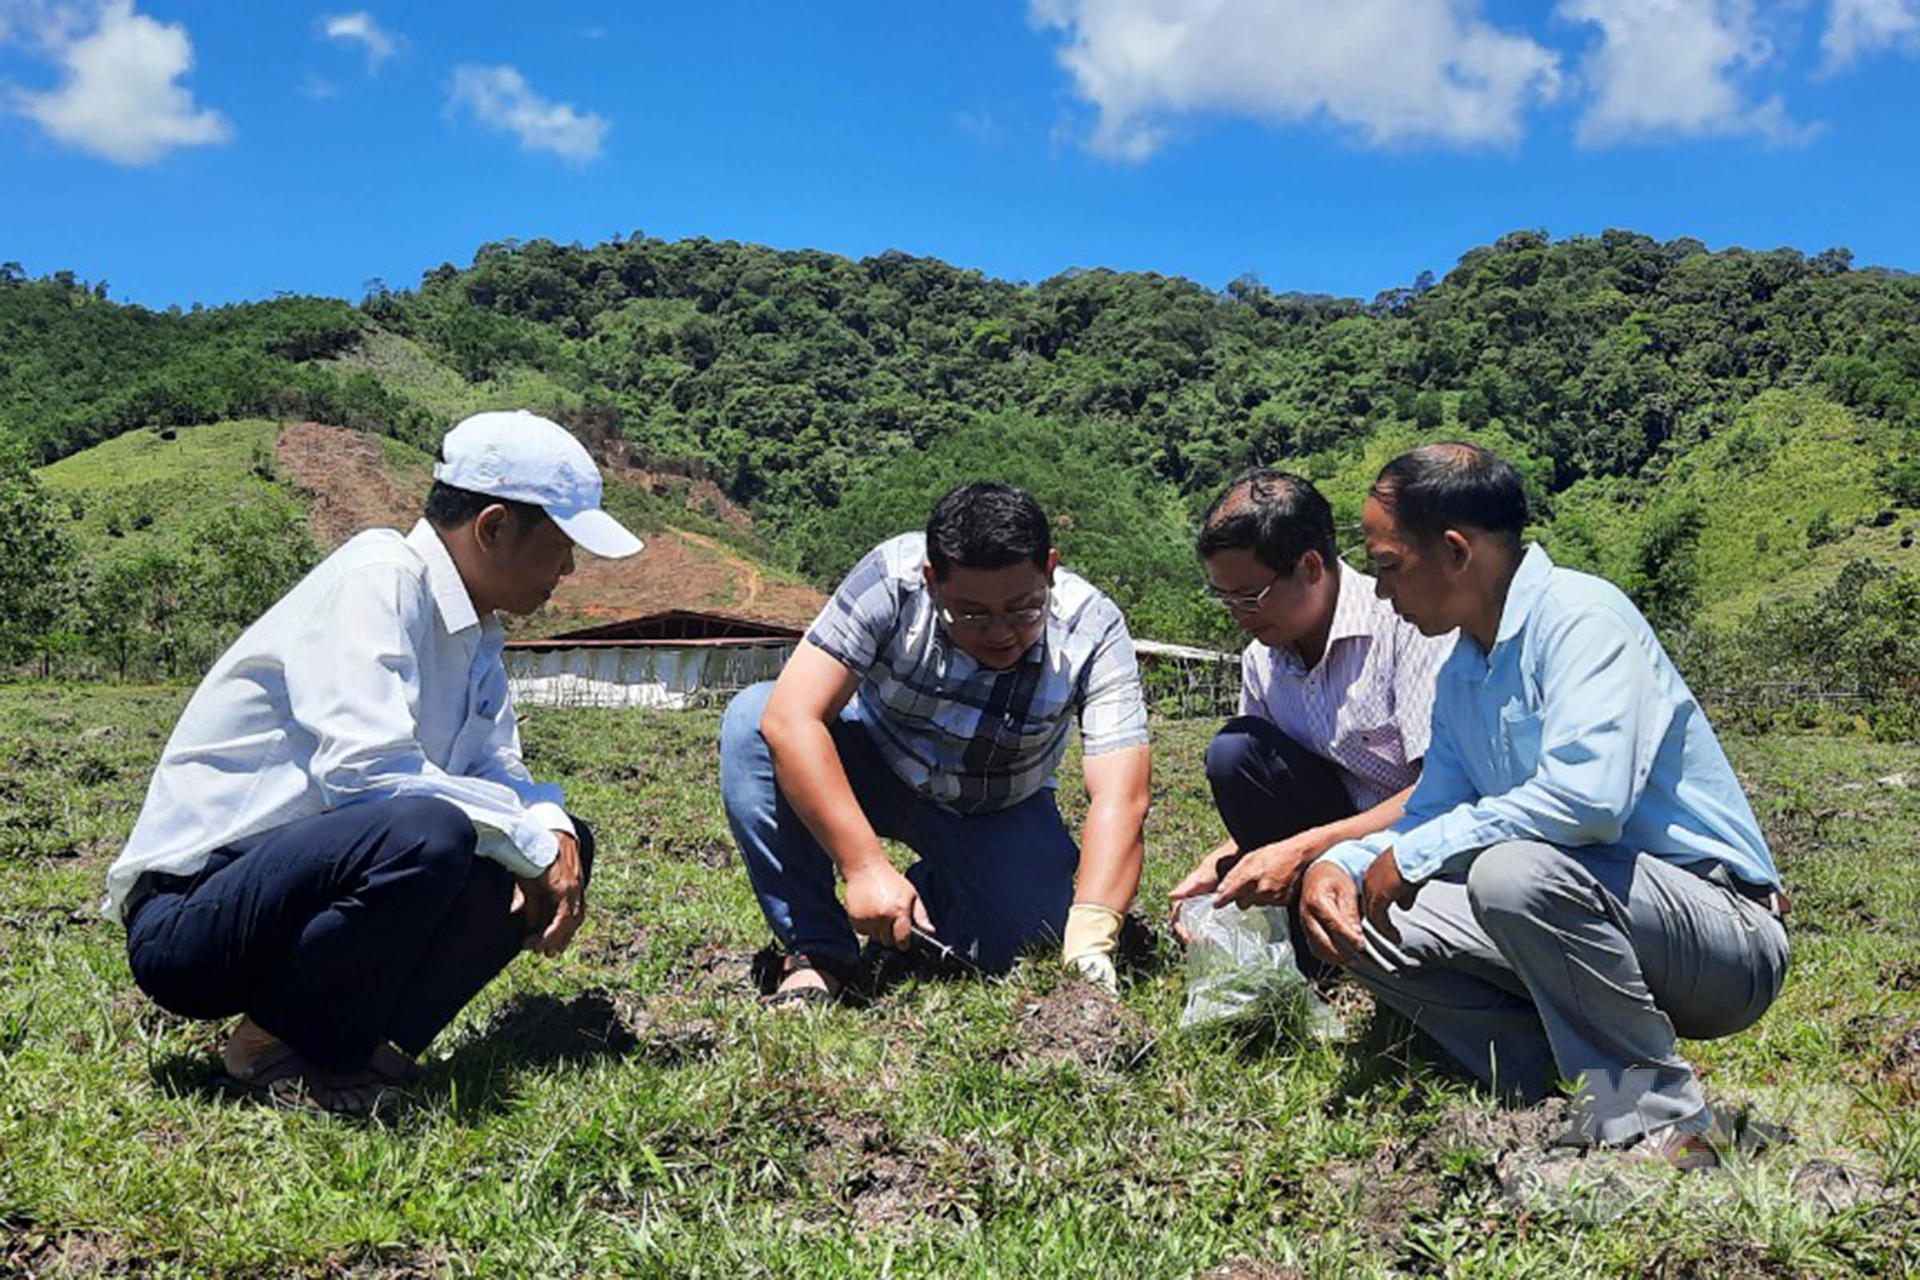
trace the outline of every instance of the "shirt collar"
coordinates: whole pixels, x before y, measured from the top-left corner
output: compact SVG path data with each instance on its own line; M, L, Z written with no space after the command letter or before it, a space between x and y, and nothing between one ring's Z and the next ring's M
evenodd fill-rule
M426 565L429 586L448 634L458 634L481 623L464 582L437 530L424 518L414 525L405 540Z
M1509 585L1496 636L1496 645L1509 641L1523 628L1545 590L1549 575L1554 565L1544 548L1537 543L1529 545Z
M1339 576L1338 595L1328 637L1328 647L1338 640L1372 636L1371 616L1375 593L1367 578L1342 561L1336 560Z

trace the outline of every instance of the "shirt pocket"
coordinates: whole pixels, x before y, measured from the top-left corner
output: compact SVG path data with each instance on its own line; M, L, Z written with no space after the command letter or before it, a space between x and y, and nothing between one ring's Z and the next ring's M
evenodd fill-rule
M1389 719L1376 723L1364 723L1342 727L1336 734L1333 753L1336 757L1358 752L1396 766L1407 764L1405 745L1399 725Z
M1541 752L1542 730L1542 716L1540 710L1515 699L1502 707L1497 721L1498 739L1493 745L1493 759L1503 767L1507 786L1516 785L1528 778L1537 770Z

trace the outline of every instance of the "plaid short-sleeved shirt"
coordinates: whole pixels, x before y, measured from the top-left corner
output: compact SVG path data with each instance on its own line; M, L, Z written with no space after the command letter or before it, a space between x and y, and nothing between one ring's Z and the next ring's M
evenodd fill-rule
M1416 782L1427 750L1437 675L1454 644L1454 633L1429 639L1376 595L1374 579L1341 563L1337 601L1325 655L1309 670L1290 647L1272 649L1254 640L1244 653L1241 713L1264 717L1309 750L1335 764L1356 809L1364 811Z
M911 532L884 542L856 565L812 624L806 638L861 678L848 712L861 722L898 776L919 794L959 813L991 812L1016 805L1050 783L1076 719L1089 756L1147 743L1147 719L1134 651L1121 612L1107 597L1071 571L1056 571L1044 634L1010 669L985 668L950 641L924 580L925 535Z

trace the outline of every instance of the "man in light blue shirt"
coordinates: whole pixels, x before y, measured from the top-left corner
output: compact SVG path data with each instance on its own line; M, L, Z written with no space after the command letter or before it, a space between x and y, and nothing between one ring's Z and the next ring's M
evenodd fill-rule
M1513 468L1479 446L1439 443L1396 458L1378 476L1362 515L1381 594L1426 634L1461 633L1439 678L1425 768L1400 821L1373 836L1335 846L1309 871L1302 893L1303 925L1316 952L1351 969L1483 1080L1524 1099L1545 1096L1557 1081L1578 1082L1584 1138L1606 1145L1636 1145L1686 1168L1712 1162L1712 1115L1675 1039L1724 1037L1753 1024L1778 995L1788 964L1779 876L1750 807L1702 710L1637 608L1607 581L1555 566L1541 547L1521 544L1529 512Z

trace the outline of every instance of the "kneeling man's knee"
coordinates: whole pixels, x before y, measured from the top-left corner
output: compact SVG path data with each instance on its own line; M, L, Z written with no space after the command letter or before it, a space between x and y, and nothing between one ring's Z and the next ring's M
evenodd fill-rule
M762 682L743 689L729 701L723 715L720 735L722 752L726 753L753 742L760 737L760 725L774 686L772 682Z
M1484 924L1490 919L1534 919L1564 897L1564 879L1559 873L1564 854L1553 846L1537 841L1515 840L1489 846L1477 855L1467 874L1468 897L1474 916Z
M1236 780L1245 774L1249 765L1262 755L1261 742L1255 727L1263 723L1256 718L1243 716L1228 721L1211 740L1206 750L1205 767L1209 782L1216 786Z
M388 816L389 830L408 839L417 849L417 858L422 864L449 874L464 874L476 853L478 834L471 819L454 804L436 797L408 797L392 801Z

